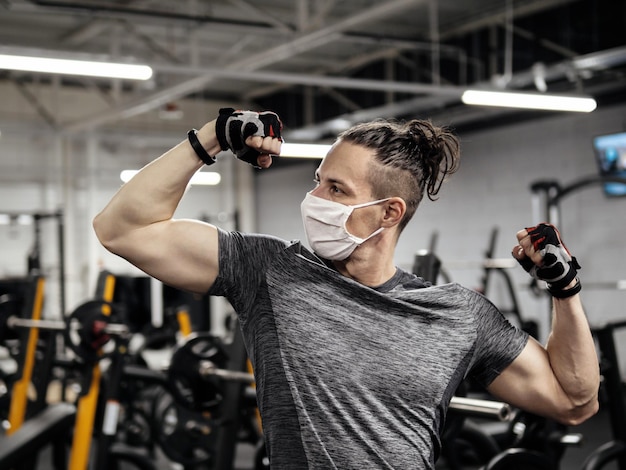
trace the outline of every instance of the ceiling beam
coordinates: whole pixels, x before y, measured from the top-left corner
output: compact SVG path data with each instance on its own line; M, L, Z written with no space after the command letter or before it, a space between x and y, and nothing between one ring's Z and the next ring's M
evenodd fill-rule
M505 23L507 14L504 4L499 8L493 9L491 13L483 14L474 18L464 18L460 23L442 25L440 33L440 40L443 41L494 25L501 25ZM573 3L580 0L536 0L513 4L513 16L517 19L544 11L553 8Z
M226 66L230 70L242 70L251 72L336 40L340 33L350 28L396 14L423 1L424 0L396 0L381 3L372 8L354 14L334 24L297 37L265 52L251 57L245 57ZM121 119L127 118L141 114L156 108L170 101L175 100L202 89L210 83L215 77L214 73L209 72L179 83L148 96L116 107L110 110L87 117L72 123L66 123L63 127L65 131L76 132L97 127Z
M266 13L258 8L243 0L227 0L232 4L243 11L247 15L261 21L265 22L277 30L287 34L293 33L293 28L281 21L273 15Z
M435 85L430 83L419 83L399 81L332 76L281 72L256 71L252 73L246 70L242 71L238 70L201 67L182 67L166 64L152 64L153 70L171 73L175 72L182 75L186 74L195 75L201 72L208 73L214 78L225 78L253 82L266 82L276 84L305 85L386 92L390 91L417 94L428 94L445 95L459 97L465 87ZM384 57L391 57L388 53Z
M336 133L337 123L341 121L347 124L360 122L380 117L394 117L412 115L417 115L423 112L429 112L431 118L436 109L443 109L448 105L454 104L458 99L453 96L432 96L420 97L404 101L344 114L320 123L291 130L286 135L286 139L306 141L317 141L324 138L329 134ZM571 73L575 73L587 70L600 70L626 64L626 46L580 56L573 59L546 66L545 71L545 79L550 80L555 80L567 77ZM514 90L529 86L534 83L534 70L515 73L508 83L508 89ZM510 110L502 110L494 111L481 108L466 107L465 113L473 114L470 120L481 114L485 115L489 113L510 113ZM445 119L450 120L452 115L451 111L446 110ZM487 83L481 85L492 87L491 83ZM482 84L475 84L476 88Z
M49 111L43 103L38 99L37 95L30 90L25 83L15 79L11 80L19 92L47 124L53 129L57 129L58 127L56 119L53 113Z
M324 69L313 70L306 74L306 78L317 77L332 77L336 75L343 74L369 64L375 61L390 59L388 58L398 59L399 50L395 49L386 49L367 54L360 54L348 61L334 64L328 67L328 61L326 61ZM242 95L245 101L251 101L270 94L276 93L293 86L293 83L286 83L279 79L275 84L260 88L256 88L249 92ZM319 85L328 85L324 84Z

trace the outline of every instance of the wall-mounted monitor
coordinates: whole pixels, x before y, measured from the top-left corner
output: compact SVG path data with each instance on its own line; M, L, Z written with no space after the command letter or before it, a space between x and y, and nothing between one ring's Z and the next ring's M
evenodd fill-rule
M618 177L626 179L626 132L622 132L597 136L593 138L593 146L600 176L607 176ZM619 182L607 182L603 184L605 195L613 197L626 197L626 184Z

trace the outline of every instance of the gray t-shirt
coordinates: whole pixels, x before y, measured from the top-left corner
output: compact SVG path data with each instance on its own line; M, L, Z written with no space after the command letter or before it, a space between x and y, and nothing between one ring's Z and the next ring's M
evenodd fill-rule
M238 314L247 350L255 371L258 402L268 454L273 469L297 470L302 469L433 469L441 447L440 437L450 399L462 381L470 375L485 387L515 359L525 346L528 336L510 324L485 296L455 284L432 286L412 274L398 269L394 277L377 288L367 287L341 275L297 242L291 243L272 237L219 230L219 276L208 294L225 296Z

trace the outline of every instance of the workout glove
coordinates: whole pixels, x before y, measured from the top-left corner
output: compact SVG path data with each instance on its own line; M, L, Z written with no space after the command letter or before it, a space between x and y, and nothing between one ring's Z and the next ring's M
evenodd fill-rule
M273 137L277 138L282 142L281 132L282 128L282 124L277 114L272 112L235 111L233 108L221 108L216 123L216 134L222 150L226 150L230 149L238 159L242 160L258 168L257 159L261 153L249 147L244 143L249 136Z
M534 227L526 228L534 248L543 256L543 264L539 267L527 257L518 260L521 265L533 278L547 282L548 290L553 297L564 298L574 295L580 291L581 287L579 281L572 289L562 290L567 286L577 277L577 269L582 269L575 258L571 255L562 241L558 230L551 224L542 223Z

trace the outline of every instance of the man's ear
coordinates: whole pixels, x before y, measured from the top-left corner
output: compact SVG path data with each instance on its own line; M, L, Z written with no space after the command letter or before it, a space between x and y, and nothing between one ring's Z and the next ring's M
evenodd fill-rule
M393 197L385 202L385 212L382 227L392 227L400 223L404 216L406 212L406 202L402 198L398 197Z

